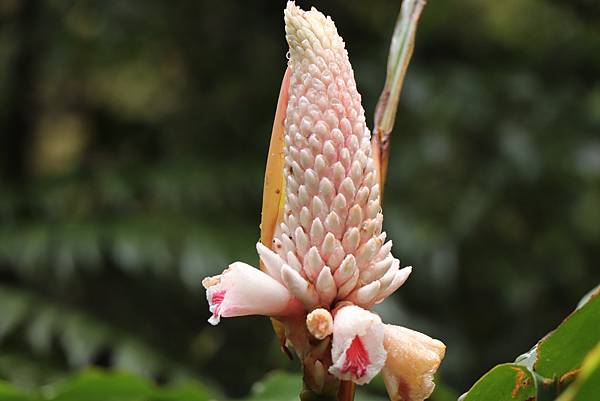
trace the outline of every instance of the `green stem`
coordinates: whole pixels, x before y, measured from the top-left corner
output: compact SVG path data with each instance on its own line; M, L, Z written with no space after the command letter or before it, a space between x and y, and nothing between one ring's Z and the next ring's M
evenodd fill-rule
M373 144L379 159L379 177L380 191L382 195L386 178L389 155L389 143L390 135L394 125L401 91L414 46L416 29L420 15L425 4L425 0L404 0L396 24L390 46L385 84L375 110Z

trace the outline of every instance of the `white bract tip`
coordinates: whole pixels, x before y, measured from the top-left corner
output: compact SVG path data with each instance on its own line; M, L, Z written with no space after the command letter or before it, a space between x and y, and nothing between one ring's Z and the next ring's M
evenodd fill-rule
M321 305L328 307L334 300L337 294L337 287L330 269L328 266L324 266L316 280L316 288L319 295Z
M304 305L307 310L312 310L318 305L319 299L318 295L314 287L301 276L300 273L289 266L285 264L282 267L282 279L285 284L291 293Z
M257 242L256 247L259 256L265 267L266 272L273 278L282 283L281 276L281 267L285 262L280 256L264 245L260 242Z
M380 285L381 285L379 281L374 281L357 289L350 294L346 299L350 301L359 306L367 308L371 306L378 294L380 289Z
M408 278L412 271L412 266L408 266L395 272L395 275L388 287L380 289L380 292L375 301L375 303L379 303L389 296L399 288Z

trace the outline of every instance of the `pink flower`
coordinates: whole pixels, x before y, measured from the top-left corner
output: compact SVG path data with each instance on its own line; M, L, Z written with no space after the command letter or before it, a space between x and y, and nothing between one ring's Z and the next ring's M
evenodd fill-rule
M411 330L384 325L379 316L369 311L372 306L383 301L404 283L412 271L411 267L400 268L400 261L391 254L392 245L382 230L383 219L376 166L371 154L371 138L345 46L332 20L314 9L305 12L290 1L284 13L286 38L289 45L289 88L285 120L283 177L285 190L278 223L274 232L272 244L257 243L256 247L265 272L239 262L234 263L223 274L204 280L213 325L222 317L258 314L280 318L287 338L303 361L305 369L312 369L312 382L317 389L326 386L328 372L339 380L350 380L358 384L368 383L383 368L391 396L397 396L400 383L411 383L411 395L421 396L432 388L431 377L444 354L431 350L440 344L425 341ZM331 366L327 366L329 358L318 353L328 349L331 334ZM288 318L298 316L306 316L306 321ZM399 333L408 330L406 339ZM418 363L420 355L427 360Z
M329 369L330 373L343 380L350 380L358 384L368 383L382 368L386 359L386 352L383 345L384 333L384 325L378 315L353 305L343 307L335 312L333 332L332 353L333 364Z
M285 198L282 221L275 231L272 250L261 243L257 243L257 251L268 275L283 286L303 305L307 312L319 307L331 309L337 302L344 301L366 308L382 301L402 285L412 270L411 266L400 270L400 262L391 253L392 244L382 231L383 215L381 211L375 164L371 156L370 133L366 126L364 113L347 52L332 20L314 9L305 12L290 1L285 11L286 37L290 47L289 67L291 71L285 126ZM220 295L211 290L212 295L218 303Z
M251 315L282 316L291 314L298 310L298 302L285 287L266 274L255 268L240 262L235 262L220 275L204 279L203 284L206 289L207 298L212 315L208 321L214 325L218 324L221 316L227 317Z

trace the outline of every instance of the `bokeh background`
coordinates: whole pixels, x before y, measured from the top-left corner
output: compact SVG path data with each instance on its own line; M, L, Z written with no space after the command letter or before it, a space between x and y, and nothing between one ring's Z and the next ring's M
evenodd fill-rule
M59 381L72 372L91 366L130 371L161 383L192 377L234 398L247 394L253 383L273 369L299 370L279 350L267 319L258 317L226 319L216 328L210 327L201 279L238 259L255 265L264 167L277 96L286 61L282 13L285 1L186 1L1 0L0 11L0 377L27 389ZM600 3L595 0L431 0L424 10L393 136L384 225L403 264L415 266L411 279L379 310L386 321L418 329L443 340L449 348L440 376L450 392L461 393L494 364L513 360L559 323L600 278ZM303 7L315 6L334 18L347 46L371 126L374 107L384 82L388 45L401 1L297 1Z

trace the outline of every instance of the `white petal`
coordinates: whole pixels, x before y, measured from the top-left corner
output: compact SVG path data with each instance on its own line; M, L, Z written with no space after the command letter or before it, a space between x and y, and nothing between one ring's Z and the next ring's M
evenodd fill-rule
M213 315L208 321L212 324L217 324L221 316L226 317L253 315L284 316L297 311L297 303L288 289L265 273L253 267L241 262L235 262L220 275L203 280L210 309Z
M350 380L358 384L368 383L383 367L386 357L386 352L383 346L384 332L384 326L379 316L357 306L351 305L339 309L334 316L334 323L332 349L332 365L328 371L341 380Z

